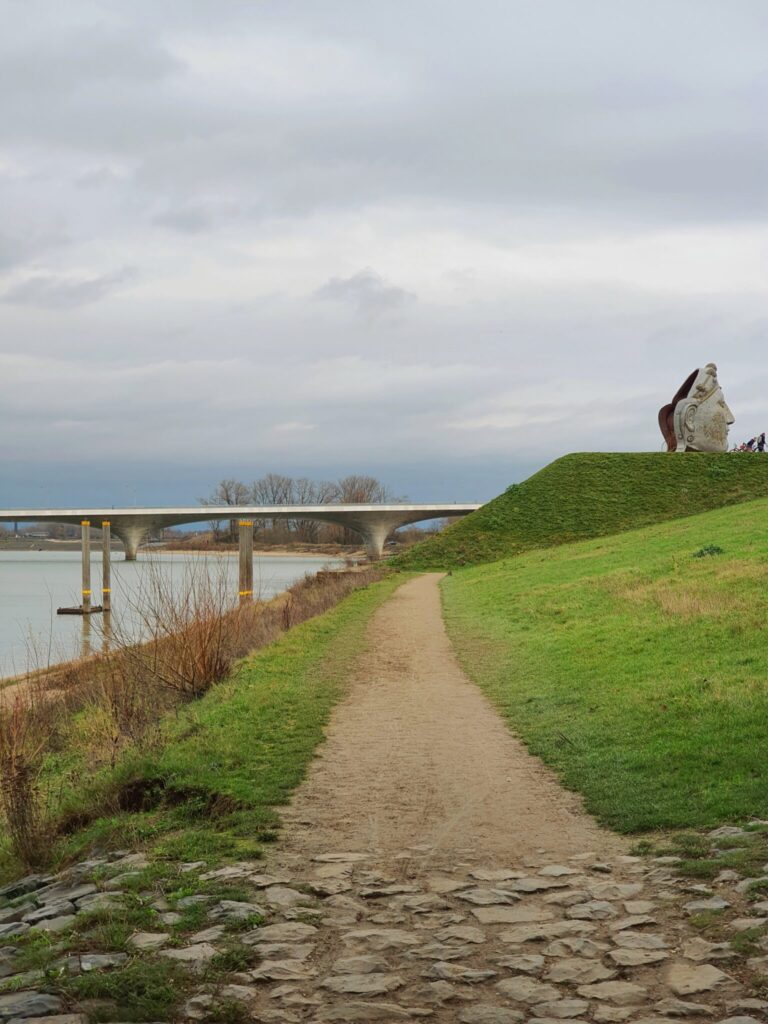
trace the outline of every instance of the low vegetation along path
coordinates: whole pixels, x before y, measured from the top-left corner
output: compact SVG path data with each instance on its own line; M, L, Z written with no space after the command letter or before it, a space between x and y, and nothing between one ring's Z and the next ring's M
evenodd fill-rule
M628 855L624 841L601 829L506 729L494 710L458 667L443 628L437 574L407 582L374 616L355 684L332 718L325 746L285 815L286 828L261 883L276 896L284 922L259 930L265 957L254 975L260 981L256 1020L391 1021L424 1018L468 1024L574 1021L608 1022L747 1017L753 1006L735 974L726 973L731 950L698 937L687 921L709 894L690 893L662 857L653 862ZM300 890L313 894L314 912L300 902Z

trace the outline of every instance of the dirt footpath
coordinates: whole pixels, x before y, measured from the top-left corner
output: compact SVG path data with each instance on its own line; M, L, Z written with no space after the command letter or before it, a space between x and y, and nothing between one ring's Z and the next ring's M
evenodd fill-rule
M647 862L626 852L628 844L604 831L507 730L496 712L458 667L444 631L436 575L407 582L374 616L353 689L333 715L324 747L286 815L285 834L258 875L248 863L221 869L257 883L269 924L242 940L254 944L260 965L244 978L257 981L251 1019L285 1024L432 1020L437 1024L670 1024L684 1016L690 1023L761 1024L768 1001L751 999L729 964L737 954L729 944L705 941L689 924L690 915L733 903L675 874L668 857Z
M416 845L428 846L437 861L470 854L485 865L519 863L527 857L558 859L591 850L612 854L625 852L619 839L601 829L582 809L580 799L562 789L551 773L511 735L496 711L458 666L443 624L437 573L406 582L375 615L369 627L368 646L349 697L334 712L324 747L286 815L283 849L304 854L341 850L375 853L384 858Z

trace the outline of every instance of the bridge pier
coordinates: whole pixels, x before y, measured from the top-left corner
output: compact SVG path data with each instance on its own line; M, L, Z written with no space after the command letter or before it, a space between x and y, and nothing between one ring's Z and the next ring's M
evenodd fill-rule
M102 535L102 607L104 612L107 613L111 610L111 522L106 520L101 523Z
M147 537L150 531L150 526L143 524L125 524L115 528L115 532L124 545L126 561L136 561L139 547Z
M239 520L239 600L241 604L253 602L253 520Z
M396 526L389 522L377 522L373 521L358 530L363 540L366 553L370 561L378 561L383 557L385 544L388 536Z
M82 538L81 545L82 567L82 575L81 608L84 615L90 614L92 601L91 600L92 593L91 588L91 561L90 532L90 520L83 520L81 524Z

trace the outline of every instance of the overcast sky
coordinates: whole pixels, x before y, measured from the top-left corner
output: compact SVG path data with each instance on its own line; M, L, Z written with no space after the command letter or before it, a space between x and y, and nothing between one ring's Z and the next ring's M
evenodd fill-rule
M561 453L574 450L660 450L656 413L693 368L714 360L736 419L734 440L768 427L767 204L768 4L763 0L128 0L0 0L0 506L193 502L225 474L251 480L269 470L320 476L370 471L413 500L484 500Z

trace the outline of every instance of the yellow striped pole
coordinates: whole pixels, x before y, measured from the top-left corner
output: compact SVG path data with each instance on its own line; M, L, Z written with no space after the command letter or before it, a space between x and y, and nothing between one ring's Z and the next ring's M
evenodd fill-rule
M111 610L111 521L102 521L102 604L103 612L108 614Z
M239 599L241 604L250 602L253 598L253 520L239 520Z
M90 550L90 520L83 520L81 523L82 537L81 549L82 553L82 608L83 614L90 614L91 608L91 573Z

